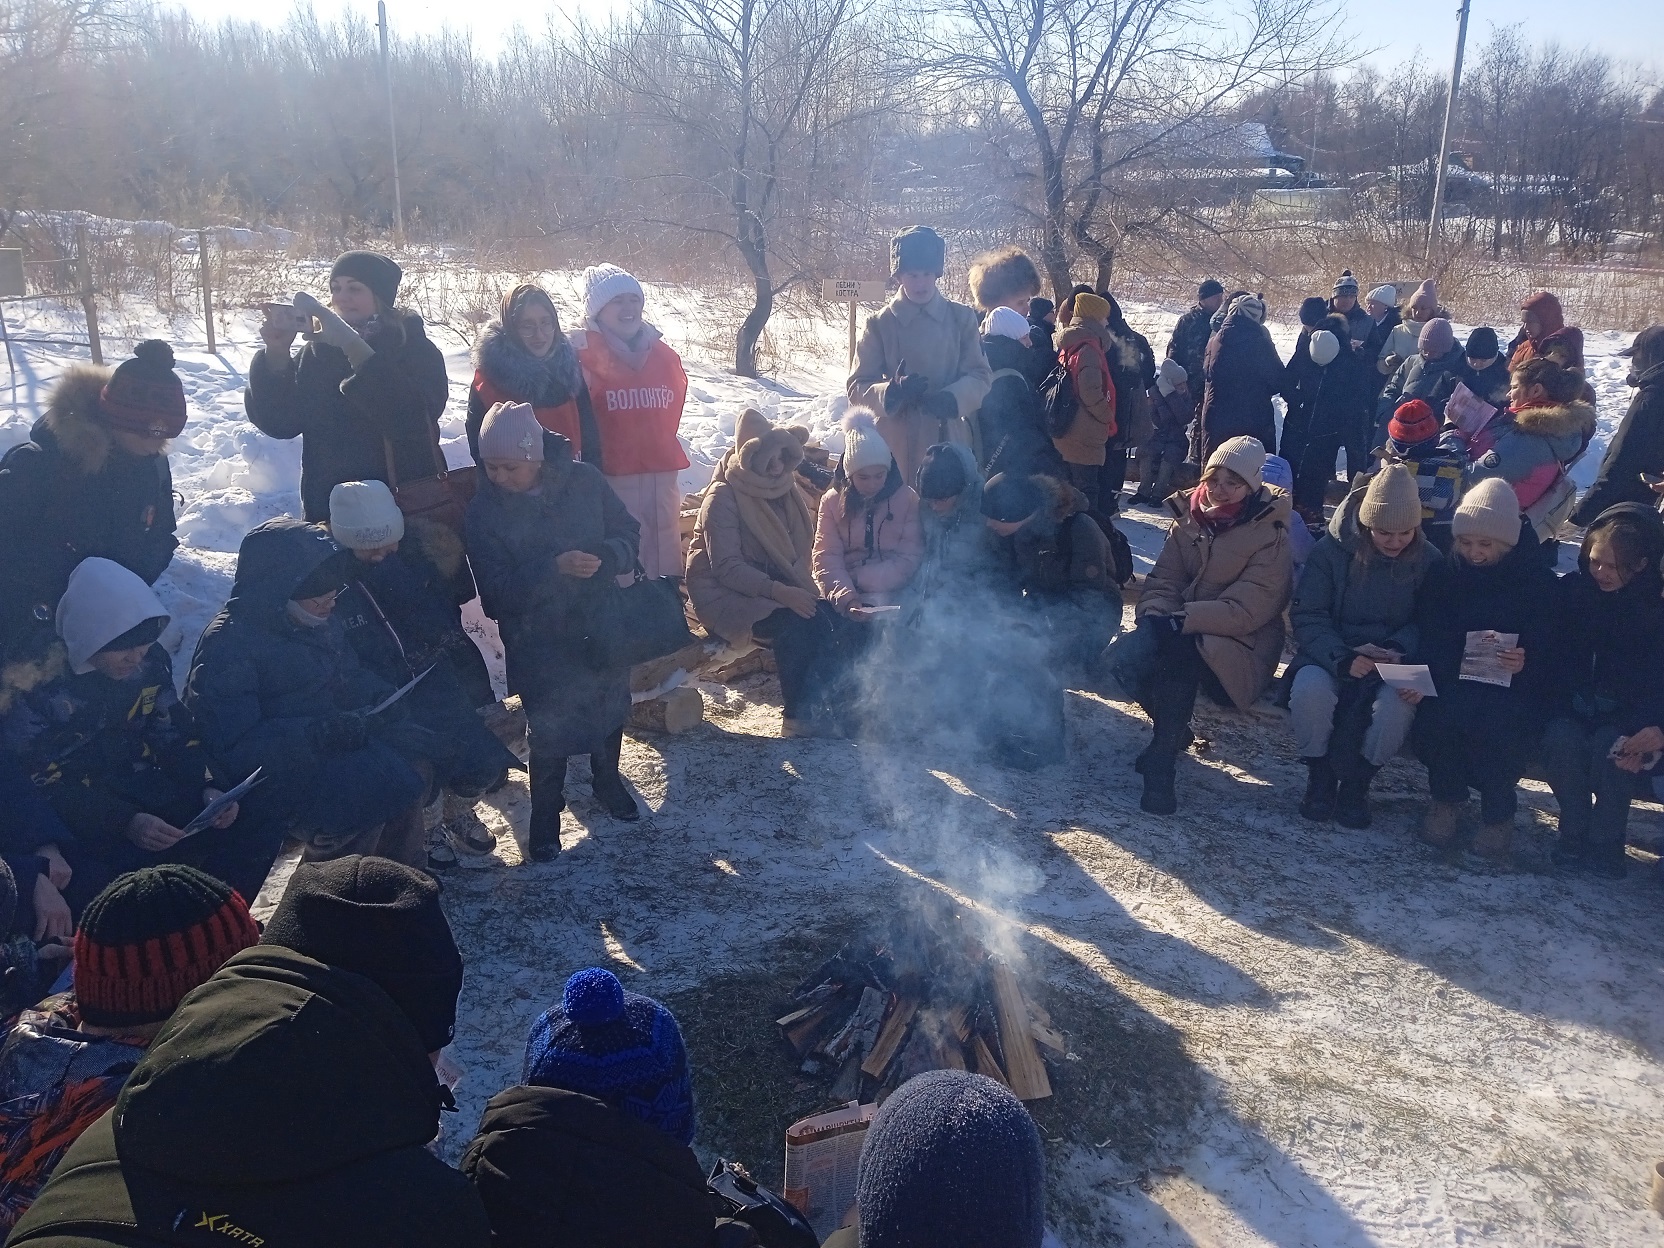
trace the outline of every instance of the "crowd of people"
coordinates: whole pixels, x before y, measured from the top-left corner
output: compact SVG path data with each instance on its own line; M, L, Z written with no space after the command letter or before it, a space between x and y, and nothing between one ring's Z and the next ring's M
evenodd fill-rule
M245 395L248 420L270 437L302 439L301 515L262 522L242 539L231 594L176 678L158 581L178 546L167 448L189 416L169 345L149 339L119 366L68 369L28 439L0 460L0 520L10 536L0 574L0 896L8 1035L0 1055L0 1216L16 1243L143 1244L209 1242L742 1245L755 1231L717 1216L694 1156L690 1068L674 1018L603 971L581 971L529 1035L523 1081L493 1099L458 1173L433 1157L462 966L431 876L495 841L476 821L454 837L433 819L447 793L468 802L528 773L530 858L558 856L570 758L585 755L594 804L620 822L641 817L619 763L631 696L621 605L643 584L675 584L711 639L773 651L786 736L908 741L933 732L996 764L1033 770L1065 757L1064 690L1116 681L1152 724L1136 767L1146 813L1173 814L1199 693L1230 709L1277 700L1308 770L1304 818L1366 828L1373 775L1407 749L1427 767L1426 843L1507 862L1521 776L1544 776L1558 803L1557 864L1621 878L1629 804L1664 778L1664 325L1643 330L1628 349L1636 398L1581 499L1568 475L1596 431L1581 334L1548 291L1525 298L1513 342L1482 325L1460 340L1431 280L1407 298L1343 272L1329 296L1305 299L1291 357L1278 354L1261 295L1206 280L1159 358L1110 292L1079 286L1054 305L1021 249L989 251L970 264L971 307L945 295L946 241L919 225L892 239L893 296L859 336L835 443L746 410L681 541L683 364L648 319L644 288L617 265L584 270L582 326L568 333L548 291L516 285L479 341L465 427L475 469L451 471L439 443L449 382L389 256L349 251L332 267L328 296L268 306ZM884 1105L868 1139L853 1245L1039 1243L1044 1214L1039 1138L1011 1094L976 1076L944 1071L910 1081ZM524 762L487 725L498 699L461 609L475 598L497 627L527 726ZM1136 507L1167 526L1160 554L1139 585L1117 515ZM248 915L286 841L301 858L262 932ZM1577 571L1555 575L1561 538L1582 528ZM1478 792L1479 824L1467 840L1462 810ZM1122 630L1123 590L1136 594L1135 626ZM299 1098L274 1069L315 1085Z

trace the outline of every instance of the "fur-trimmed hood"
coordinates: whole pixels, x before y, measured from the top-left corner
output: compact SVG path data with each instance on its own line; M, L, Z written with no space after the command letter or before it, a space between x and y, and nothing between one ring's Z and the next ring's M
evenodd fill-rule
M406 517L406 540L414 543L420 552L446 580L453 580L463 571L465 555L464 541L453 529L437 521L421 517Z
M1042 491L1044 501L1038 515L1046 524L1055 529L1072 516L1089 510L1090 504L1083 492L1073 486L1053 477L1040 475L1033 478Z
M574 396L582 383L576 354L570 340L563 334L558 336L549 356L541 359L533 356L515 341L498 319L487 325L472 353L475 367L497 388L540 406L561 404Z
M109 429L101 421L99 413L100 395L113 370L96 365L76 365L66 370L54 388L45 414L31 429L31 441L46 450L57 452L89 477L102 471L115 444Z
M1519 432L1555 441L1569 441L1575 439L1580 444L1592 437L1596 427L1596 414L1592 405L1579 399L1569 403L1527 408L1513 414L1513 422Z

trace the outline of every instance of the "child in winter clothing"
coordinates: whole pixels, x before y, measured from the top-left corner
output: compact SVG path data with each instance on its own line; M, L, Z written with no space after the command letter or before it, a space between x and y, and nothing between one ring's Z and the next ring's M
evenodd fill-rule
M568 335L594 405L606 482L636 522L640 535L636 557L649 577L683 575L684 561L680 538L680 472L690 464L677 432L684 408L688 384L682 361L654 326L643 319L644 293L639 281L618 266L603 264L585 269L582 277L586 315L584 326ZM634 563L616 569L613 575L628 577Z
M1263 485L1264 448L1256 439L1237 436L1217 446L1196 489L1171 496L1165 505L1175 520L1158 559L1146 579L1137 608L1138 625L1152 654L1135 681L1138 701L1153 722L1152 741L1136 763L1144 778L1143 810L1168 815L1176 810L1174 783L1177 756L1190 740L1189 724L1198 691L1205 683L1215 700L1246 710L1268 686L1283 648L1283 612L1290 598L1292 570L1287 536L1292 506L1286 493Z
M236 954L185 999L135 1067L113 1110L93 1123L69 1150L14 1233L16 1243L142 1245L235 1241L234 1232L269 1243L341 1248L394 1243L404 1248L488 1248L490 1226L473 1186L429 1151L450 1093L436 1078L433 1061L453 1036L463 965L440 904L438 884L417 870L381 859L353 857L326 863L300 863L259 944ZM190 1230L178 1211L214 1218L216 1230Z
M1448 552L1450 544L1450 522L1462 490L1465 461L1465 455L1459 432L1441 429L1437 416L1424 400L1414 399L1401 404L1388 422L1385 449L1387 456L1403 461L1414 474L1422 509L1422 528L1429 540L1442 552Z
M1105 354L1115 397L1115 430L1106 446L1106 459L1098 482L1098 501L1103 514L1112 515L1118 510L1126 476L1128 451L1140 448L1150 433L1151 421L1149 392L1157 383L1157 364L1153 350L1147 338L1132 328L1113 294L1106 292L1102 296L1109 309L1107 320L1109 347Z
M1045 1166L1039 1135L1029 1114L1007 1088L982 1075L939 1069L908 1079L883 1105L874 1118L863 1147L856 1196L858 1226L839 1230L826 1240L826 1248L957 1248L967 1245L997 1245L1001 1248L1040 1248L1045 1235Z
M1655 509L1638 503L1620 503L1599 516L1584 535L1578 570L1558 581L1560 630L1552 668L1556 687L1542 749L1544 770L1559 804L1559 841L1553 854L1557 864L1619 879L1625 874L1625 835L1630 802L1649 755L1664 748L1664 602L1660 564L1664 557L1664 522Z
M1026 319L1008 307L997 307L989 314L981 345L993 371L990 387L974 422L972 444L984 474L991 476L999 472L1062 474L1064 464L1047 431L1039 389L1057 361L1055 353L1033 343L1033 331Z
M1420 700L1413 736L1416 752L1427 767L1432 804L1419 835L1436 849L1449 847L1457 836L1459 814L1471 787L1480 791L1482 828L1471 845L1475 853L1498 862L1508 860L1517 801L1516 787L1541 723L1555 645L1555 578L1522 540L1522 516L1512 488L1492 477L1468 490L1452 520L1453 548L1446 560L1428 573L1416 606L1420 658L1429 665L1438 697ZM1506 685L1460 676L1469 650L1490 658L1509 681ZM1485 632L1518 636L1514 643L1504 647L1473 635Z
M476 374L470 389L466 426L470 451L478 463L478 433L486 411L499 402L531 403L540 425L569 439L578 457L601 468L600 433L591 397L574 348L562 330L559 315L549 294L537 285L526 283L517 286L503 298L499 317L487 325L473 353Z
M1464 349L1466 368L1462 381L1477 397L1494 406L1499 406L1506 402L1511 380L1507 358L1501 350L1496 331L1488 326L1480 326L1471 331Z
M1414 478L1405 464L1391 463L1351 494L1336 510L1295 591L1289 615L1299 650L1293 664L1289 705L1299 751L1309 770L1308 788L1299 812L1308 819L1354 828L1369 827L1368 788L1375 772L1398 752L1410 732L1415 708L1375 673L1376 661L1404 662L1416 653L1415 600L1420 585L1440 556L1421 534L1421 505Z
M0 1228L9 1232L31 1205L70 1145L114 1104L135 1065L184 996L212 976L229 957L258 943L260 934L241 896L228 885L188 866L168 863L120 876L88 904L75 939L75 986L23 1013L0 1051Z
M1288 532L1293 574L1293 584L1297 587L1307 561L1318 540L1318 536L1296 516L1291 521ZM1295 483L1294 474L1288 462L1280 456L1267 456L1261 472L1263 483L1292 497Z
M625 991L611 971L589 967L568 979L560 1002L537 1019L528 1035L522 1083L492 1097L459 1167L478 1192L491 1221L492 1243L499 1248L542 1248L551 1244L590 1248L710 1248L715 1223L703 1171L690 1147L695 1127L689 1059L675 1017L654 999Z
M527 405L494 406L481 424L480 447L488 479L468 507L468 549L486 614L498 622L504 646L509 690L520 694L527 711L532 816L528 836L531 856L544 861L557 855L568 756L589 754L595 797L614 818L634 822L640 813L619 772L623 727L631 704L628 668L598 668L584 642L608 596L619 592L614 578L635 566L640 527L597 468L573 460L568 441L543 429Z
M1578 327L1566 323L1563 307L1557 296L1545 290L1538 290L1523 300L1521 305L1522 325L1509 349L1509 369L1516 370L1532 359L1553 358L1564 366L1585 372L1583 331Z
M851 403L880 414L877 425L895 457L904 482L912 480L926 447L941 442L971 443L969 421L988 391L993 374L979 344L978 316L970 307L948 300L937 288L945 267L946 242L930 227L912 226L891 239L891 279L899 285L895 297L865 322L845 388Z
M137 343L133 357L114 369L78 365L67 370L54 389L45 414L31 429L30 440L10 449L0 461L0 530L9 536L6 558L0 562L0 642L20 654L49 644L53 613L74 569L84 558L97 557L118 563L152 585L169 565L177 546L173 490L167 455L168 441L182 433L187 417L186 400L169 345L158 339Z
M1078 405L1068 430L1053 433L1053 443L1066 465L1067 481L1087 498L1089 507L1098 508L1101 470L1106 461L1109 444L1118 431L1116 399L1107 353L1117 348L1108 330L1109 303L1097 294L1086 292L1073 296L1071 320L1056 340L1060 362L1068 371Z
M1304 523L1321 529L1326 490L1334 478L1337 452L1353 443L1363 414L1367 380L1366 363L1352 345L1344 318L1331 314L1311 337L1308 347L1311 366L1300 378L1297 396L1307 411L1308 432L1301 459L1294 462L1297 472L1293 500Z
M1324 329L1329 315L1327 302L1318 296L1303 299L1299 311L1301 329L1286 366L1281 390L1286 404L1277 450L1291 464L1300 464L1310 433L1311 400L1321 368L1312 358L1310 348L1313 335ZM1345 326L1344 316L1335 325Z
M863 608L893 604L915 575L924 551L917 493L905 484L890 447L881 436L873 412L856 408L843 419L845 450L833 488L821 499L813 553L813 575L820 592L840 613L852 619L864 618Z
M1419 336L1424 325L1435 318L1449 319L1451 314L1439 304L1436 283L1432 278L1422 282L1401 308L1399 318L1386 335L1376 356L1378 372L1385 377L1391 377L1409 359L1419 353Z
M1408 358L1394 373L1383 389L1377 402L1374 446L1384 444L1387 421L1401 403L1418 398L1427 403L1441 423L1445 417L1445 407L1456 388L1467 377L1465 356L1448 319L1440 317L1428 321L1422 326L1418 341L1419 353Z
M1176 473L1187 456L1190 437L1190 426L1195 414L1195 403L1190 391L1186 370L1171 356L1160 363L1155 391L1151 396L1151 431L1138 448L1139 485L1131 500L1134 505L1157 507L1172 491Z
M251 897L257 894L281 846L282 832L272 821L230 806L211 827L185 839L183 828L233 781L207 743L196 716L179 703L169 653L156 642L169 618L155 592L132 572L106 559L87 559L77 567L58 605L57 626L66 648L69 672L17 698L6 718L7 744L19 754L32 779L75 834L53 867L67 863L66 918L116 875L160 862L189 862Z

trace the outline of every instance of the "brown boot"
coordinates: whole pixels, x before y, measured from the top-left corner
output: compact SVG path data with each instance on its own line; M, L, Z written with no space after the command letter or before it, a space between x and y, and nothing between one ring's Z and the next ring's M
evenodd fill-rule
M1513 821L1486 824L1475 834L1471 847L1473 854L1499 865L1505 865L1510 861Z
M1437 849L1447 849L1457 836L1459 807L1453 803L1434 801L1429 807L1418 833L1419 840Z

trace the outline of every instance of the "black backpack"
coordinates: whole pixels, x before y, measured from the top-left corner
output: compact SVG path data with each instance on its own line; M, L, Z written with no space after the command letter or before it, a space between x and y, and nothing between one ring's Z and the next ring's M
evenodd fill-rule
M1066 363L1060 361L1042 382L1039 389L1045 417L1045 425L1048 432L1054 438L1066 436L1073 425L1079 408L1079 401L1074 382Z

